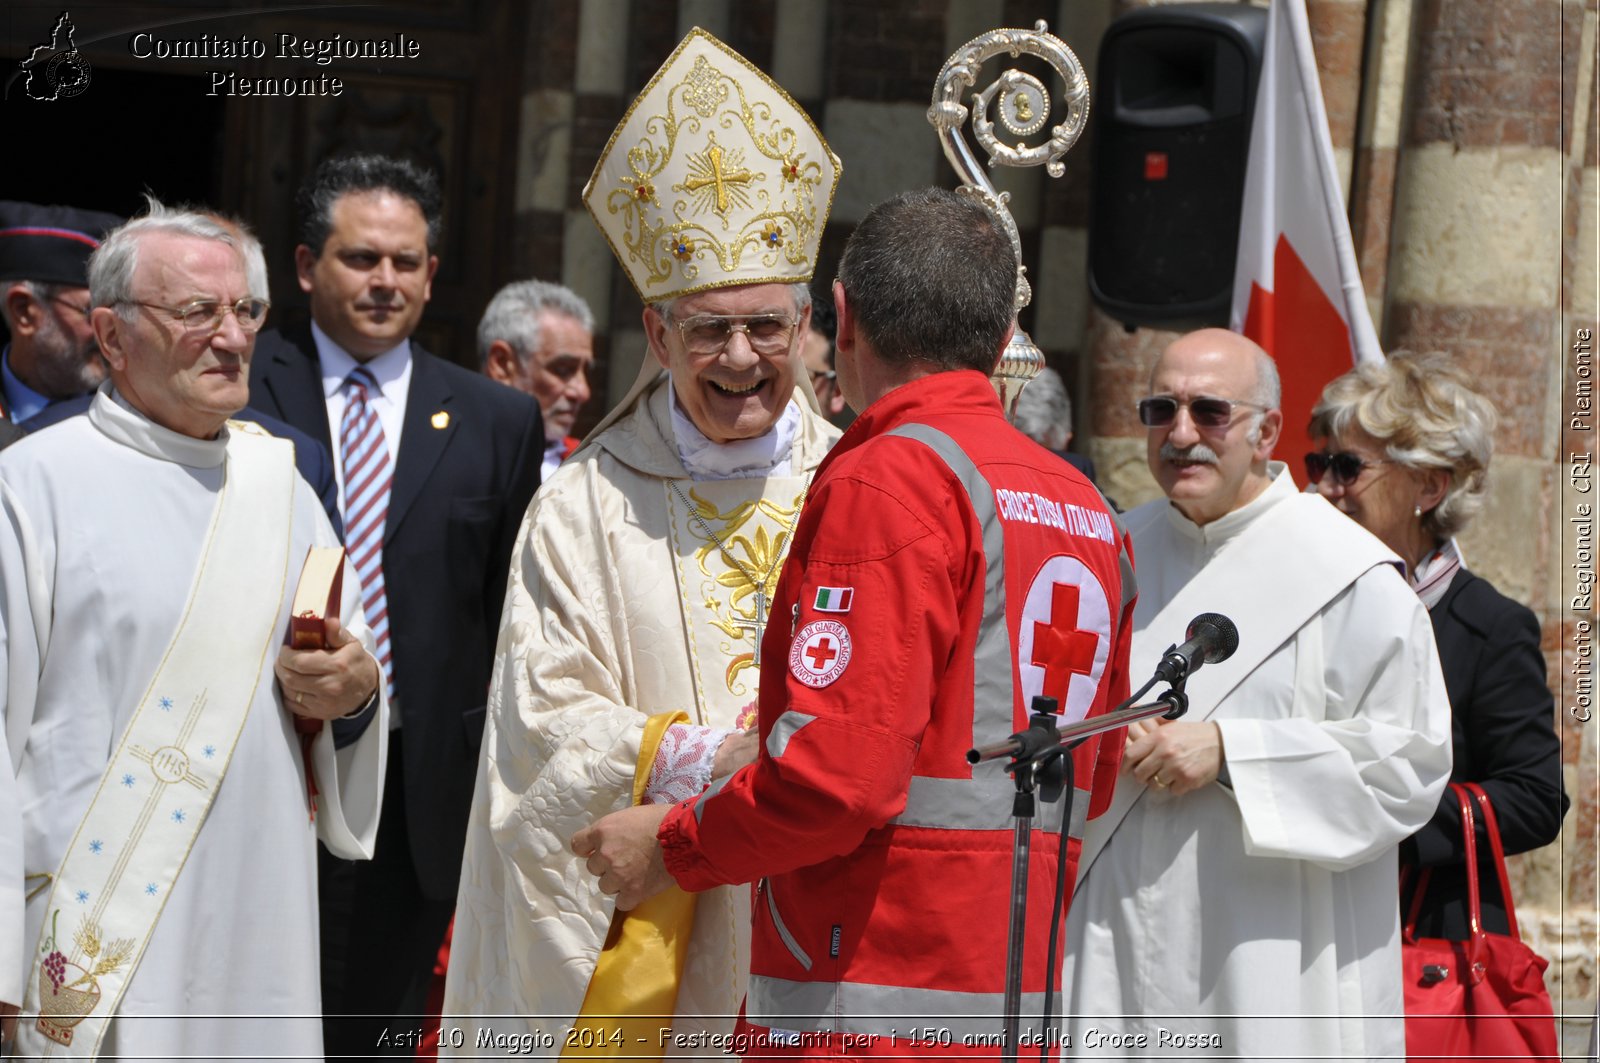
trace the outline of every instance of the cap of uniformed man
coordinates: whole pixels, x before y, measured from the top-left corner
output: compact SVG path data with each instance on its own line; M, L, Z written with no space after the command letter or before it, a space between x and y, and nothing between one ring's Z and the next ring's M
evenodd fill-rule
M114 214L65 206L49 206L0 199L0 310L12 337L0 360L0 388L4 393L4 417L20 423L50 404L90 391L103 380L107 371L88 318L87 261L105 234L124 222Z

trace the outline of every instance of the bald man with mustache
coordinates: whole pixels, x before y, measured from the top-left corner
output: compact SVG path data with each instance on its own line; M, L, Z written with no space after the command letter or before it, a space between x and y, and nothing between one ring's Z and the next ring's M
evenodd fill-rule
M1219 611L1237 622L1241 647L1231 659L1194 673L1184 719L1132 725L1113 807L1086 828L1077 892L1068 920L1064 997L1075 1043L1143 1033L1155 1047L1220 1049L1242 1058L1392 1058L1404 1055L1399 916L1395 895L1398 844L1428 820L1450 772L1449 709L1428 616L1401 576L1392 553L1318 497L1300 493L1282 464L1269 460L1283 424L1277 370L1264 350L1236 333L1210 328L1182 336L1159 357L1138 412L1148 431L1146 460L1165 497L1127 513L1141 593L1134 619L1132 674L1147 675L1197 612Z

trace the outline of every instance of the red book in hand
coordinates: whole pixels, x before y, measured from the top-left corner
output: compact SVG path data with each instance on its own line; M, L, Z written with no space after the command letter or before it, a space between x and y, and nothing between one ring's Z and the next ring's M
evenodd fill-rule
M304 563L293 602L287 642L291 648L298 650L328 649L325 618L338 615L342 599L344 548L311 546ZM318 790L314 779L312 745L323 726L323 720L294 714L295 729L300 736L307 780L310 815L315 818Z
M342 597L343 564L345 553L344 547L323 547L313 546L309 550L303 566L293 603L289 633L289 645L295 649L327 649L325 621L328 616L338 616Z

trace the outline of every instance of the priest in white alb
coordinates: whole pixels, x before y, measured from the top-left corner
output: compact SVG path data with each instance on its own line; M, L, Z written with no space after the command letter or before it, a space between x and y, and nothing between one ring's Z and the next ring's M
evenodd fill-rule
M664 895L653 905L620 916L567 845L573 834L603 814L635 803L682 800L752 759L758 648L767 610L812 475L838 433L819 415L798 355L810 317L809 282L840 166L809 118L775 83L713 36L695 29L676 49L626 114L585 188L585 201L642 298L649 353L635 387L536 495L514 553L458 902L440 1041L441 1054L505 1054L535 1042L554 1052L656 1056L674 1051L661 1026L699 1038L729 1032L746 989L749 887Z
M1259 1059L1404 1057L1396 846L1428 820L1451 771L1449 709L1427 613L1395 567L1395 555L1317 496L1298 493L1283 464L1268 461L1282 424L1277 373L1267 353L1239 334L1209 328L1183 336L1162 353L1140 408L1151 471L1167 496L1126 514L1139 581L1131 670L1146 676L1199 612L1220 612L1236 621L1240 645L1231 659L1199 669L1188 681L1189 711L1180 721L1133 725L1113 806L1088 826L1066 936L1065 1000L1073 1046L1087 1051L1143 1042L1156 1054Z
M267 305L252 293L235 236L207 216L152 204L149 213L109 235L89 262L91 320L111 373L87 412L37 433L0 455L0 708L0 995L20 1058L321 1058L316 841L347 857L371 855L387 739L387 709L351 569L335 597L336 553L299 624L315 647L285 646L303 566L313 547L338 547L319 499L295 471L291 444L229 417L246 404L248 363Z

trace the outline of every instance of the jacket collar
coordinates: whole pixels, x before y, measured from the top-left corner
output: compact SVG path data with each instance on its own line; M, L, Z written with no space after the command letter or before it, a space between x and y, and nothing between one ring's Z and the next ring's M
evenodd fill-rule
M832 450L819 473L840 456L871 439L905 424L943 415L981 413L1004 419L998 396L988 377L975 370L940 371L916 379L893 389L868 406L847 429L837 446Z

